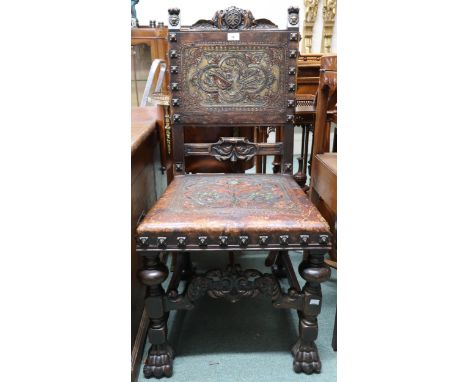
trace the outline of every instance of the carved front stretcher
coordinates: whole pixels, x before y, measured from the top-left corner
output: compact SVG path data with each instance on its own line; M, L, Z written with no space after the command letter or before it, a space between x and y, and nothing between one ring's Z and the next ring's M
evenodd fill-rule
M173 125L175 170L177 175L164 194L150 210L137 228L137 251L143 256L145 265L138 276L148 288L146 307L150 321L148 336L151 346L144 367L145 378L172 376L174 351L167 340L167 317L171 310L192 309L197 300L206 295L235 302L242 298L253 298L261 294L271 297L274 308L295 309L299 314L299 338L292 349L295 372L320 372L321 366L315 342L318 332L317 319L321 306L321 283L329 278L330 270L324 263L324 254L330 250L330 231L326 222L292 177L292 158L295 80L298 33L298 8L288 8L288 29L280 30L268 20L254 18L251 12L231 7L217 12L212 20L201 20L191 27L180 28L179 9L169 9L169 51L172 97L171 113ZM220 161L245 161L256 155L278 155L282 157L281 174L270 175L242 174L185 175L184 157L209 154ZM201 129L226 125L239 126L275 126L282 131L282 143L256 143L242 137L220 137L216 143L184 143L184 126L197 126ZM233 252L241 254L245 251L264 251L267 265L272 267L272 274L250 269L244 270L239 265L231 263L226 269L213 269L203 274L195 272L190 262L190 253L209 252L219 256ZM297 270L306 283L301 289L288 254L288 250L302 250L305 257ZM161 261L160 254L172 254L174 267L167 291L161 286L170 274L166 264ZM282 289L278 278L286 276L290 287L287 291ZM188 282L183 290L178 287L182 278Z

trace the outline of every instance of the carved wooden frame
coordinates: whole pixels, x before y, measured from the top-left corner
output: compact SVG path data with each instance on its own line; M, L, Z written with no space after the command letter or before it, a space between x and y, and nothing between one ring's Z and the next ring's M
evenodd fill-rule
M144 267L139 273L140 281L148 287L146 306L150 320L148 335L151 344L143 371L145 378L172 377L174 351L167 341L167 315L172 311L193 309L197 300L206 295L216 299L221 297L235 303L243 298L253 298L261 294L271 297L273 308L282 309L296 309L299 316L299 337L291 351L294 357L293 368L295 372L313 373L321 371L321 363L315 342L318 332L317 316L320 314L322 302L321 283L330 279L331 270L324 262L324 254L304 251L304 258L299 267L299 273L306 282L303 288L301 289L287 251L277 251L274 264L281 264L281 268L273 267L273 274L263 273L252 269L242 270L238 264L229 265L226 270L214 269L198 274L193 271L188 252L184 252L177 261L166 292L161 285L167 278L170 273L166 265L160 261L160 257L148 252L143 253ZM278 281L282 277L286 277L290 288L285 292ZM183 277L189 280L181 294L178 289Z
M255 19L251 12L234 7L230 7L224 10L217 11L211 20L201 20L188 27L181 27L180 10L175 8L169 9L169 61L171 80L170 86L173 92L171 107L171 114L173 133L174 169L177 176L185 173L185 162L184 158L187 154L192 155L207 155L207 145L190 144L183 142L184 138L183 128L187 125L195 125L195 121L185 118L185 114L179 110L185 110L179 92L183 77L180 64L182 44L184 33L195 31L229 31L247 33L254 30L263 31L277 30L277 26L266 19ZM257 146L257 155L270 155L268 150L275 150L281 148L282 152L274 155L281 155L282 160L281 173L292 174L293 136L297 63L299 35L298 31L299 9L291 6L288 10L288 29L277 31L284 36L287 71L281 73L281 79L286 87L281 96L285 98L284 91L287 90L287 97L281 113L283 121L275 120L269 118L275 113L263 113L261 117L265 116L265 126L281 126L285 132L281 146ZM234 24L226 22L226 16L236 14L240 17L240 22L234 29ZM211 125L226 125L226 118L216 118L213 113L211 120ZM252 120L246 115L238 124L258 126L258 123L252 124ZM208 154L222 161L225 155L219 155L211 150ZM257 113L259 117L261 112L252 109L251 113ZM209 147L216 147L216 143ZM233 159L239 159L238 155ZM238 113L240 117L243 113ZM264 42L260 43L269 45Z
M323 16L323 26L321 48L321 53L331 53L331 45L334 25L335 21L337 1L335 0L323 0L323 10L322 8Z
M141 236L137 238L137 252L143 253L162 252L196 252L200 251L204 252L211 251L227 250L232 251L256 251L289 250L307 250L319 253L323 253L329 251L331 247L330 239L329 235L319 234L305 234L294 236L284 234L275 236L267 235L250 235L228 236L224 235L214 239L203 235L192 238L175 234L168 236L153 237Z
M272 155L281 154L282 150L282 143L258 143L250 142L246 137L222 137L215 143L189 143L185 144L185 156L203 156L212 155L218 160L222 161L227 160L233 161L242 160L248 160L257 155Z
M170 311L193 309L195 301L206 294L214 298L226 298L233 302L245 297L255 297L260 294L269 295L275 308L296 309L299 315L299 338L292 349L294 371L309 374L320 371L321 364L315 342L318 332L317 316L320 312L322 299L320 283L330 278L330 269L324 262L324 254L330 250L330 235L321 233L292 235L282 234L268 235L264 234L210 237L206 236L186 237L172 233L166 236L154 237L141 236L137 238L137 252L144 258L144 267L139 273L140 281L147 286L146 308L150 322L148 337L151 344L143 371L145 377L171 377L174 352L167 340L167 319ZM175 170L180 175L185 173L184 159L186 155L212 155L221 160L243 160L255 155L282 154L281 169L283 174L292 174L292 155L296 78L299 35L298 31L299 8L288 7L288 28L284 31L278 31L287 42L287 64L283 74L289 89L285 107L288 112L285 119L272 124L266 123L267 127L281 127L282 142L273 144L263 143L253 143L244 138L224 137L215 143L184 143L184 121L176 110L180 106L177 95L172 97L172 111ZM172 91L177 94L179 81L178 60L180 53L178 42L181 33L185 31L210 30L272 29L275 25L264 19L255 19L250 12L231 7L217 12L212 20L202 20L185 30L181 30L180 11L175 8L169 9L169 53ZM273 259L273 270L283 269L291 288L286 292L282 290L276 274L265 274L255 270L241 270L239 266L232 264L225 271L211 270L204 274L195 274L191 266L189 252L222 250L226 253L244 251L268 251ZM288 254L288 250L304 250L304 258L298 269L300 275L306 281L305 286L301 289ZM161 254L177 253L177 260L166 292L162 286L169 274L168 268L161 260ZM183 277L189 281L182 293L177 290ZM253 122L252 128L259 125Z
M302 48L301 53L305 54L306 53L312 53L313 30L317 16L319 0L304 0L305 11L305 15L303 25L303 31Z

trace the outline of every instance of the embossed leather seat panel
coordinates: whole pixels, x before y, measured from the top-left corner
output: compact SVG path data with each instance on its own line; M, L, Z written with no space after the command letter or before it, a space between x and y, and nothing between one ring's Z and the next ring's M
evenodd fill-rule
M148 213L138 228L138 235L152 238L163 237L167 238L167 245L174 245L178 237L185 237L185 245L199 245L199 236L206 236L209 244L219 244L219 236L227 236L227 244L238 245L240 235L248 236L248 245L258 245L261 235L268 235L268 245L279 244L282 236L287 235L288 245L298 245L301 240L300 235L309 235L309 242L318 242L320 234L329 234L329 228L327 223L290 175L229 174L203 175L197 174L176 177L162 197ZM150 246L157 244L154 240L150 241Z

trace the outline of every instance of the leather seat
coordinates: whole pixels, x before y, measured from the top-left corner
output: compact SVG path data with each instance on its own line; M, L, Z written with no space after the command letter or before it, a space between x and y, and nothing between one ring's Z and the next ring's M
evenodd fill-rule
M329 225L290 175L229 174L196 174L192 175L177 176L139 225L137 232L138 236L146 238L148 247L182 247L188 250L225 247L230 245L238 247L241 239L244 249L271 249L282 246L295 247L320 243L321 234L329 232Z

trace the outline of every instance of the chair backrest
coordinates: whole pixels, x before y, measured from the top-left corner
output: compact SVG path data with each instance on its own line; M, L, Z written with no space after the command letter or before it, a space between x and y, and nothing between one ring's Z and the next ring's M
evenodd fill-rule
M330 121L334 119L336 123L337 95L337 55L331 55L321 57L321 65L319 83L316 99L316 115L314 133L314 142L311 157L311 162L316 155L331 151L330 150Z
M292 156L296 78L296 58L298 54L298 41L299 9L294 7L288 9L288 28L282 31L268 19L255 19L250 11L231 7L216 12L212 20L201 20L189 27L181 27L180 9L169 9L169 48L170 88L172 92L171 111L173 130L175 174L185 173L184 157L191 155L210 155L220 160L249 160L255 155L282 155L282 173L292 173ZM205 128L225 126L269 126L283 129L283 143L253 143L242 137L225 137L214 143L184 143L184 129L187 125Z

